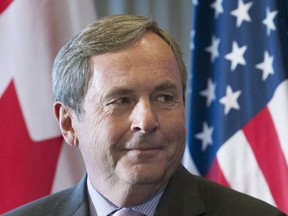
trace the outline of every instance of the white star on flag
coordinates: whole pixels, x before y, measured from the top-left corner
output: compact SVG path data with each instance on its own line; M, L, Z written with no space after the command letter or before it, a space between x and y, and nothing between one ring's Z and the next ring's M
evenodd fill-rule
M195 134L195 137L198 139L200 139L202 143L201 150L204 151L207 149L208 145L212 145L212 135L214 128L212 127L209 128L207 123L205 121L203 124L202 132Z
M226 96L225 96L220 99L220 103L224 105L224 112L226 116L230 111L233 108L237 110L241 109L240 108L240 107L237 100L241 94L241 91L239 90L235 92L234 93L230 85L229 84L226 88Z
M273 20L276 16L279 13L277 12L279 11L275 10L271 12L269 8L267 8L266 11L266 17L263 21L263 24L266 25L267 29L267 35L270 35L272 29L273 30L275 31L276 29L276 27L273 21Z
M192 0L192 4L195 6L199 4L198 1L199 0Z
M238 64L245 65L246 65L246 62L244 58L244 54L247 48L247 46L245 46L239 47L237 43L238 42L233 41L232 48L232 52L225 55L225 59L230 60L231 62L231 70L234 71Z
M211 63L215 63L214 62L217 56L218 57L219 57L219 53L218 49L219 49L220 40L219 38L217 39L213 34L211 45L204 50L208 52L211 54Z
M251 20L250 15L249 17L248 11L251 7L254 4L251 2L249 2L245 4L244 5L243 0L238 0L238 8L232 11L231 10L231 15L235 16L237 19L237 27L240 27L243 21L245 21L250 22Z
M208 99L207 100L206 106L209 107L212 103L214 99L215 101L216 96L215 95L215 90L216 86L212 81L209 77L207 85L207 89L204 90L200 92L200 95L204 96Z
M215 1L212 5L211 3L211 8L214 8L215 10L215 18L218 18L220 14L224 12L222 5L223 0L215 0Z
M270 57L268 51L265 51L264 55L264 59L262 63L257 64L255 67L258 69L262 70L263 73L262 78L263 81L267 81L266 80L270 74L274 74L273 63L273 59L275 58L271 55Z

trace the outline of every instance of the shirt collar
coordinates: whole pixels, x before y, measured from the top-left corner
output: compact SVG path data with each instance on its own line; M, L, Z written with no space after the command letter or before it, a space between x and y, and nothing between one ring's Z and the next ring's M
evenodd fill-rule
M112 203L99 193L93 186L88 176L87 181L88 192L91 200L91 204L93 204L97 216L105 216L118 209L120 208L118 207ZM156 210L156 208L163 194L166 185L163 185L154 196L144 203L139 205L133 206L132 209L136 210L148 216L153 216Z

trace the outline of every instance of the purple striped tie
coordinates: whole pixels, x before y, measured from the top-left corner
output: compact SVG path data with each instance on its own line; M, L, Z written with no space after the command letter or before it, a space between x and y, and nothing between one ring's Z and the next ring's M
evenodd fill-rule
M145 216L145 215L138 211L132 209L126 208L121 208L121 209L117 211L112 215L115 216Z

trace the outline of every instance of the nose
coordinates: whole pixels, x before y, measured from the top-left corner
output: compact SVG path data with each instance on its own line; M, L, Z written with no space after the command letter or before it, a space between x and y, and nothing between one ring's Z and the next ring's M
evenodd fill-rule
M137 132L148 133L155 130L155 129L159 127L159 125L151 104L150 100L146 101L145 100L143 101L139 101L134 108L132 112L130 117L131 119L131 131L133 132Z

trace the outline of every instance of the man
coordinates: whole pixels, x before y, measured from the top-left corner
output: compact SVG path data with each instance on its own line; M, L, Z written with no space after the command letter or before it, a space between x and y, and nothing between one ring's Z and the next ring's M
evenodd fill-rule
M62 48L55 60L52 77L55 100L54 111L65 141L70 145L78 147L83 157L87 170L87 174L76 187L39 200L13 211L6 215L95 215L99 216L116 215L210 215L285 215L277 209L265 203L190 174L180 165L185 146L185 110L184 101L187 76L180 49L172 37L159 28L153 20L135 16L117 15L101 19L87 27Z

